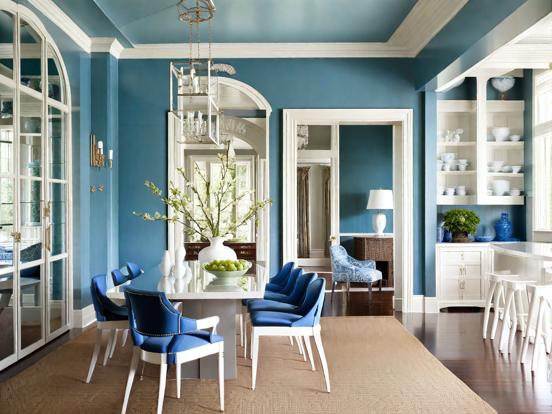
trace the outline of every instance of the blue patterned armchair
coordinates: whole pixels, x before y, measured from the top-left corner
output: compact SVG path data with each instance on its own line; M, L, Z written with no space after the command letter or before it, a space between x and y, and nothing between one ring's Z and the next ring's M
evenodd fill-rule
M332 291L331 300L333 300L333 295L337 282L345 282L347 286L347 293L349 296L350 283L367 283L370 291L374 282L379 281L379 286L380 292L382 285L382 275L381 271L377 270L375 265L375 261L371 260L366 260L362 261L355 259L348 255L344 247L340 245L335 245L330 247L332 270Z

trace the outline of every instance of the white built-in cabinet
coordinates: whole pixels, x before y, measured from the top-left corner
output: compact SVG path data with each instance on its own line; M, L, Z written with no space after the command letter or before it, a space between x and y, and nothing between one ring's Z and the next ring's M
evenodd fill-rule
M488 165L490 161L503 161L507 165L524 166L524 136L524 100L486 100L488 77L477 77L477 100L439 100L437 104L438 115L437 126L438 133L437 144L437 155L440 160L442 153L455 153L457 159L467 159L470 166L464 171L444 171L437 166L437 205L524 205L524 179L523 168L519 173L507 172L490 172ZM488 191L492 186L494 180L506 180L510 182L510 189L520 189L520 195L491 195ZM510 134L520 135L522 140L515 142L511 141L497 142L492 138L492 127L510 127ZM445 141L443 134L448 130L455 130L460 128L464 131L459 142ZM444 195L442 189L466 186L466 195Z
M487 275L492 269L492 254L490 243L438 243L436 247L436 290L439 309L447 307L462 306L471 306L484 307L484 299L488 288Z

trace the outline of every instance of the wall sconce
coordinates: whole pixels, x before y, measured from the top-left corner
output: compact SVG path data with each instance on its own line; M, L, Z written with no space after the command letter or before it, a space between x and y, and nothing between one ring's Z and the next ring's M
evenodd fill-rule
M103 141L97 140L95 134L91 134L90 139L90 163L92 167L100 168L105 167L105 158L103 145ZM113 165L113 150L109 148L108 155L108 167L111 169Z

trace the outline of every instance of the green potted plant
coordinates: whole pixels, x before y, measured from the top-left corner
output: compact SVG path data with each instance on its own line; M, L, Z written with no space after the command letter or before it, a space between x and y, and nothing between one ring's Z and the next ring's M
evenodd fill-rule
M452 233L452 242L462 243L463 242L469 242L470 240L468 237L469 234L474 234L480 221L479 217L473 211L466 209L452 209L445 213L443 227Z

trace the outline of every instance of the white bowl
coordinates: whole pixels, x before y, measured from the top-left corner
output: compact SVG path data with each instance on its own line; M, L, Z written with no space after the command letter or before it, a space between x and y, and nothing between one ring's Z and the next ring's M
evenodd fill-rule
M511 173L512 171L512 166L508 165L504 165L501 170L501 172L507 173Z
M514 86L515 82L515 78L511 76L503 76L505 77L500 77L492 78L491 81L491 85L497 90L502 93L503 93L509 90Z
M455 193L455 188L453 187L449 188L446 188L445 191L445 195L449 196L453 196Z
M469 165L463 164L459 164L458 166L458 170L461 171L466 171L468 166Z
M445 163L443 166L443 171L451 171L452 167L452 164L450 163Z
M468 164L468 160L466 159L460 159L458 160L457 161L458 165L466 165Z
M456 157L456 153L443 153L441 156L441 160L446 163L448 162L452 162Z
M513 196L519 196L521 195L521 191L518 189L511 189L510 191L510 195Z
M510 182L506 180L494 180L492 183L493 194L497 196L503 196L509 193L510 189Z
M511 166L512 172L516 174L521 172L522 166L516 165L515 166Z
M506 127L493 127L491 131L494 138L495 138L496 142L503 142L507 140L510 134L510 128Z
M496 160L498 161L493 161L489 162L489 166L492 172L500 172L505 162L501 160Z
M517 142L521 140L521 136L516 134L509 136L510 141L515 142Z

